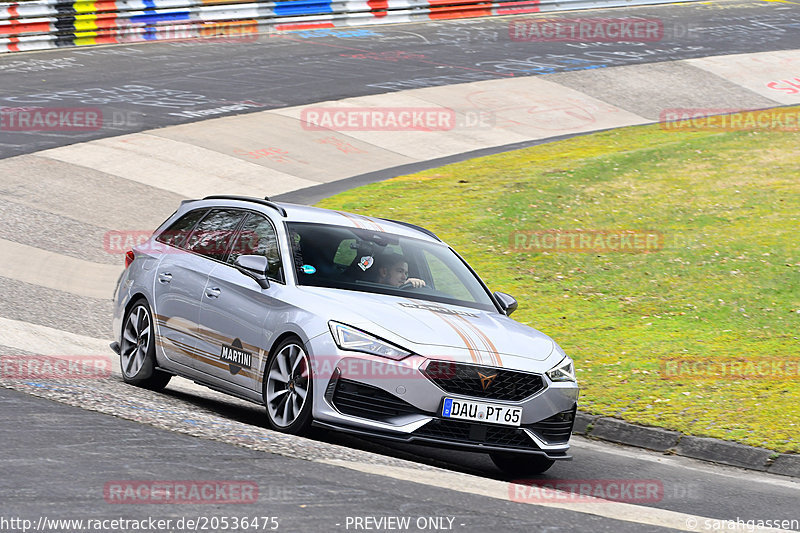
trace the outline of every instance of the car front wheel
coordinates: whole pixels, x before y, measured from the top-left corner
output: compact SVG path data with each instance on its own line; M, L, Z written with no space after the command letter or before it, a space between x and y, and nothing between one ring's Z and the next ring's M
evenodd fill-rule
M263 394L269 424L274 429L285 433L302 434L307 432L311 424L312 396L313 388L310 359L298 338L289 338L280 343L273 352L268 361Z
M156 369L155 340L154 326L151 313L146 300L140 299L131 308L125 318L120 346L120 363L123 380L128 383L153 390L161 390L167 385L171 378L171 374Z

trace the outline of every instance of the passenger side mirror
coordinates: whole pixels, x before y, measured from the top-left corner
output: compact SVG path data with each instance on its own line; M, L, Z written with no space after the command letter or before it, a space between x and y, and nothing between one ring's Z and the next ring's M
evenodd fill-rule
M494 296L503 311L507 316L513 313L518 307L518 303L516 299L510 295L502 292L494 292Z
M266 275L268 268L268 260L265 256L259 255L239 255L234 262L234 263L243 273L253 278L263 290L269 287L269 282Z

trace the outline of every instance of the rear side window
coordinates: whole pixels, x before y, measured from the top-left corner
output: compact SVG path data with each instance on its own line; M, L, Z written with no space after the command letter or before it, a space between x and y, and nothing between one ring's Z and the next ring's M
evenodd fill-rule
M199 222L190 236L186 245L186 249L216 260L224 261L226 254L235 234L236 230L246 213L240 210L226 209L218 209L211 212Z
M208 209L198 209L187 213L182 216L158 236L156 240L162 243L180 248L185 248L187 240L198 221L207 213Z

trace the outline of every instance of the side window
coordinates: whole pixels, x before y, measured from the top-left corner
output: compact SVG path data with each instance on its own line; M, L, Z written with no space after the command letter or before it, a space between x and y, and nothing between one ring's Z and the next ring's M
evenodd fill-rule
M244 211L229 209L219 209L212 211L200 221L195 229L191 234L186 245L186 249L203 255L216 260L224 260L227 251L233 239L237 227L245 215Z
M232 250L227 262L231 264L241 255L264 255L268 261L268 269L267 276L272 279L283 282L282 264L278 247L277 237L273 226L267 218L261 215L251 214L243 225L236 243Z
M309 224L300 224L290 229L290 240L293 250L293 258L298 279L303 283L310 281L314 284L318 283L320 279L329 279L338 275L338 271L333 262L333 258L342 240L341 234L327 229L319 229Z
M426 250L422 253L427 264L432 277L432 284L437 290L452 298L467 301L475 301L475 299L469 292L463 283L459 280L454 272L440 259Z
M160 234L156 239L159 242L180 248L184 248L187 240L192 230L196 224L208 210L206 209L199 209L187 213L182 216L175 222Z

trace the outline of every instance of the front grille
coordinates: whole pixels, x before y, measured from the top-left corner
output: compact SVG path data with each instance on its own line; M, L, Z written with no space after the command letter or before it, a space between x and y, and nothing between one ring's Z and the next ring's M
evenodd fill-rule
M431 360L423 370L423 374L430 380L446 392L454 394L498 400L515 401L521 401L537 393L545 388L544 380L540 375L492 367L480 366L443 361Z
M494 446L530 449L536 449L534 442L519 428L478 424L456 421L447 421L435 419L414 432L413 436L433 438L441 440L472 444L482 444Z
M561 412L548 418L534 424L527 426L548 443L555 443L568 441L571 435L575 418L576 406L570 410Z
M332 402L336 409L345 414L378 421L383 421L390 418L402 415L421 413L417 408L397 397L379 388L345 379L337 379L333 393Z

